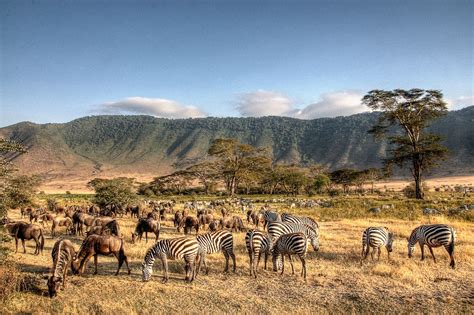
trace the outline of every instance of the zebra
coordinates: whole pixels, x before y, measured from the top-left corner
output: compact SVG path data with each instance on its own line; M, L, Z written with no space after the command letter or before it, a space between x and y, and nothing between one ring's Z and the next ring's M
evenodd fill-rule
M203 263L206 270L206 276L208 273L209 269L206 263L205 258L206 255L216 253L222 251L224 255L226 260L226 264L224 272L228 272L229 266L229 255L233 261L233 272L237 271L236 270L236 260L235 255L233 249L233 238L232 233L227 230L220 230L212 232L196 236L196 239L199 245L199 262L197 268L197 273L199 273L201 267L201 263Z
M272 259L273 263L273 270L276 271L278 270L278 261L281 266L281 274L285 273L284 272L284 255L288 255L289 260L292 268L292 274L294 274L294 268L291 255L294 254L298 255L302 263L302 267L301 276L303 276L306 282L306 263L305 259L307 252L307 237L304 233L299 232L295 233L285 234L279 237L275 244L273 248L273 255Z
M264 269L267 270L267 265L268 255L271 254L273 244L270 236L268 233L256 230L249 230L246 234L245 239L246 247L249 255L250 267L250 276L257 278L257 269L260 261L261 255L263 252L265 256L265 265Z
M369 253L371 246L373 249L371 255L372 260L374 259L374 255L375 251L378 251L378 260L380 259L381 247L384 246L387 248L388 259L390 259L390 253L393 249L393 233L388 231L388 228L384 227L369 227L363 232L362 241L362 254L363 259L366 259Z
M268 231L274 243L281 235L299 232L305 233L315 252L319 250L319 236L318 232L309 227L305 225L293 223L283 222L270 222L268 226Z
M317 231L319 230L319 226L317 222L313 219L309 217L296 216L291 214L286 213L282 213L281 218L282 222L287 222L301 224L308 226L314 230Z
M264 230L270 222L282 222L280 214L274 211L268 210L264 210L266 209L262 207L259 213L263 216L264 222Z
M149 248L145 256L144 261L142 264L142 280L146 282L150 280L152 272L152 268L156 255L162 261L164 272L162 283L166 283L168 280L168 267L167 258L172 259L179 259L183 258L185 262L185 268L186 274L185 281L191 282L194 280L195 272L195 261L198 254L199 244L194 238L180 237L181 238L167 239L163 239L156 242L153 246Z
M454 269L455 267L454 252L456 233L452 227L444 224L433 224L431 225L422 225L414 229L408 239L408 258L412 257L417 242L419 243L421 251L421 260L424 260L424 245L427 245L435 263L437 262L433 252L432 247L437 247L444 246L450 257L450 267Z
M49 296L52 298L57 295L57 292L61 286L66 289L66 281L67 271L68 267L72 264L73 258L76 253L72 242L66 239L60 239L55 242L52 251L52 261L53 259L52 275L48 279L47 283Z

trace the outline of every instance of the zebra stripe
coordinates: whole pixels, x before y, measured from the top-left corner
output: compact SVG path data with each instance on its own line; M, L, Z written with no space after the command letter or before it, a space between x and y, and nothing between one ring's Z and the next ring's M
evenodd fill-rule
M51 254L53 262L52 272L52 276L48 280L48 291L50 298L54 297L57 293L57 291L61 285L65 287L67 273L67 269L73 260L74 255L75 257L75 252L73 244L68 240L64 239L60 239L55 242Z
M273 248L273 270L276 271L278 266L277 264L280 260L282 269L281 274L285 273L284 272L284 255L288 255L292 269L292 273L294 274L294 268L291 255L293 254L298 255L300 259L302 264L302 269L301 274L306 281L306 264L305 259L307 252L307 238L305 234L300 232L295 233L287 234L281 236L276 242Z
M250 275L257 278L257 272L259 261L260 263L261 254L264 253L265 257L265 264L264 269L267 270L267 263L268 257L271 253L273 244L270 236L268 233L256 230L251 230L246 233L245 239L246 245L249 256L250 266Z
M260 214L263 216L264 220L264 230L270 222L281 222L281 218L280 214L274 211L268 210L264 210L264 208L263 207L260 211Z
M422 225L414 229L408 239L408 256L411 258L413 254L416 243L419 243L421 251L421 260L424 260L424 245L427 245L429 249L434 261L436 261L432 248L437 247L444 246L449 254L450 258L450 265L454 270L455 266L454 253L454 248L455 244L456 234L455 230L451 227L447 225L443 224L433 224L431 225Z
M226 264L224 272L228 272L229 264L229 257L232 257L233 263L233 271L236 272L236 260L235 255L233 249L233 238L232 233L226 230L220 230L196 236L196 239L199 245L199 255L200 259L197 270L197 274L200 271L201 263L203 263L207 274L209 269L206 263L205 258L207 254L213 254L222 251L224 255L226 260Z
M318 231L312 230L314 229L307 227L309 226L294 223L282 222L271 222L268 226L268 231L274 243L281 235L300 232L305 234L312 246L315 251L319 251L319 236Z
M197 255L198 255L199 245L196 239L184 237L169 239L158 240L152 247L148 249L142 264L142 281L149 281L151 277L153 264L156 256L162 261L164 268L164 276L162 282L165 283L168 281L168 268L167 259L177 260L178 259L184 259L186 274L185 280L189 282L194 281L195 271L195 267L194 263Z
M317 231L319 230L319 226L317 222L313 219L309 217L305 217L292 215L287 213L282 213L281 218L282 222L286 222L300 224L305 225Z
M387 228L383 227L369 227L363 232L362 239L362 254L363 259L366 259L369 253L371 246L373 249L371 255L372 261L374 258L375 251L379 252L378 253L378 260L380 259L381 247L385 246L387 250L388 256L390 259L390 252L392 252L393 240L393 233L389 232Z

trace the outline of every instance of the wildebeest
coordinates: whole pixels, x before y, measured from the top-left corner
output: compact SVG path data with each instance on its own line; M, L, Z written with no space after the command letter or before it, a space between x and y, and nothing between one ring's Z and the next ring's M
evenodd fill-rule
M130 216L132 219L135 215L136 218L139 218L141 213L141 210L139 205L132 206L130 205L128 206L127 206L125 211L126 213L130 212Z
M120 237L120 228L118 223L117 220L113 219L110 221L105 221L100 222L96 225L91 226L89 230L86 234L87 234L87 236L95 234L98 235L114 235Z
M140 218L136 226L135 230L132 234L132 243L135 243L135 239L141 240L142 238L143 233L145 233L145 238L147 243L147 233L149 232L153 232L157 238L154 239L158 240L159 239L160 227L160 221L155 220L152 218L146 218L148 219Z
M196 232L197 235L199 231L199 223L197 218L190 216L185 216L181 221L178 227L178 231L179 231L181 230L179 229L184 227L184 234L186 234L190 233L192 228L194 228Z
M78 235L83 235L83 226L85 225L88 227L92 226L96 218L93 216L80 212L75 212L72 219L73 219L73 223L75 228L75 233L80 234Z
M222 228L226 228L231 229L231 230L236 232L245 230L243 222L241 218L237 216L232 216L234 217L227 217L220 219L219 223L219 227Z
M36 225L23 222L17 222L13 223L7 223L5 226L11 235L15 237L16 253L18 249L18 239L21 239L23 248L26 254L25 240L29 240L34 239L36 246L35 251L35 255L42 253L44 245L44 236L43 229Z
M183 218L183 215L181 211L176 211L174 215L174 221L173 219L174 227L178 227L178 232L180 232L180 230L179 225Z
M49 221L53 221L54 217L52 214L48 213L42 213L44 214L40 214L37 218L38 222L40 222L44 228L45 222L47 226Z
M55 217L53 220L51 231L51 236L53 237L55 236L55 232L57 227L62 227L62 226L66 227L66 231L67 233L72 225L72 220L68 217Z
M247 223L253 223L253 224L257 229L258 227L260 222L265 220L264 219L263 215L258 211L256 210L248 210L247 213Z
M129 275L131 271L128 264L128 260L125 254L123 244L123 240L115 236L109 235L90 235L83 241L79 253L75 257L72 266L74 274L83 273L88 262L91 257L94 256L94 261L95 269L94 274L97 274L98 255L112 255L116 257L118 261L118 268L115 274L117 276L124 261L125 262L128 270Z
M199 225L205 228L205 226L210 224L213 220L214 216L211 214L199 214L198 217Z
M53 266L51 270L52 274L49 278L47 283L48 287L48 291L50 298L54 297L57 293L61 286L66 289L66 282L67 270L70 265L72 269L72 262L75 255L75 250L73 245L70 240L64 239L59 239L54 245L52 250L52 254Z
M213 220L209 223L208 228L211 231L217 231L219 228L219 220L213 219L215 220Z

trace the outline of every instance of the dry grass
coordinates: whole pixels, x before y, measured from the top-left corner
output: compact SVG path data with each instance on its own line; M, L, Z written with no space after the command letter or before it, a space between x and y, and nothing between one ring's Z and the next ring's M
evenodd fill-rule
M401 312L472 313L474 298L474 222L456 221L446 217L434 217L411 221L396 219L366 218L321 222L321 248L319 252L310 251L308 262L308 279L307 284L297 275L289 274L290 267L284 276L259 268L259 278L255 280L249 277L248 260L244 243L244 233L234 233L237 259L237 274L223 274L224 262L222 253L208 257L210 272L209 276L201 275L191 284L184 283L183 265L181 261L170 263L171 278L168 284L161 284L161 267L155 263L153 280L147 283L141 282L140 265L146 250L153 242L130 245L130 235L136 220L125 218L120 221L126 244L126 252L131 263L132 274L127 276L124 268L118 277L113 276L117 264L115 258L99 257L99 275L92 276L93 265L91 261L85 275L69 277L69 287L52 300L46 294L46 279L39 284L40 290L13 293L0 307L0 313L45 312L127 314L156 312L161 313L219 313L224 312L257 313L346 313ZM455 251L457 270L449 269L448 256L444 248L434 249L439 263L435 264L430 257L421 263L418 249L413 260L407 258L406 239L413 227L429 221L450 223L457 231L458 239ZM386 225L397 234L391 261L387 260L386 251L383 250L380 262L367 261L360 264L361 234L364 228L371 225ZM47 276L51 265L50 253L54 242L48 235L46 239L45 252L42 256L33 256L33 242L28 242L27 254L12 254L9 259L17 264L22 273L42 278ZM161 237L165 238L177 236L171 222L167 221ZM299 261L295 263L297 274L301 267ZM81 239L73 238L78 249ZM14 241L7 245L14 250ZM11 213L11 217L19 217L18 213Z

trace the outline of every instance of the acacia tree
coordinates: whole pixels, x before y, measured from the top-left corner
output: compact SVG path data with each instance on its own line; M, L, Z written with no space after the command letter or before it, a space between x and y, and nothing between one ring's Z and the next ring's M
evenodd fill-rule
M132 178L118 177L120 178L106 179L96 178L89 182L88 185L95 190L95 194L93 202L103 209L107 206L112 205L122 208L136 200L137 196L134 190L134 179Z
M210 193L210 189L214 186L216 182L215 178L217 177L218 173L216 164L210 161L204 161L204 162L190 166L183 171L190 175L189 176L197 179L203 185L206 195Z
M389 169L393 164L403 168L407 163L415 182L415 199L423 199L424 196L421 185L424 172L432 167L437 166L440 160L446 157L447 149L440 144L441 139L438 135L427 133L425 129L431 122L447 113L447 106L443 99L443 95L440 91L432 90L413 89L409 90L396 89L392 91L376 90L371 91L363 97L362 102L373 110L381 111L378 122L369 132L375 135L377 139L387 138L390 144L389 155L383 162ZM397 127L402 130L401 134L388 134L390 127Z
M237 186L244 176L248 177L250 172L254 173L263 172L264 169L268 168L271 162L266 149L262 148L257 148L247 144L243 144L234 139L224 139L220 138L213 141L208 151L208 155L218 158L216 162L219 169L220 174L224 180L227 190L232 197L235 194Z

